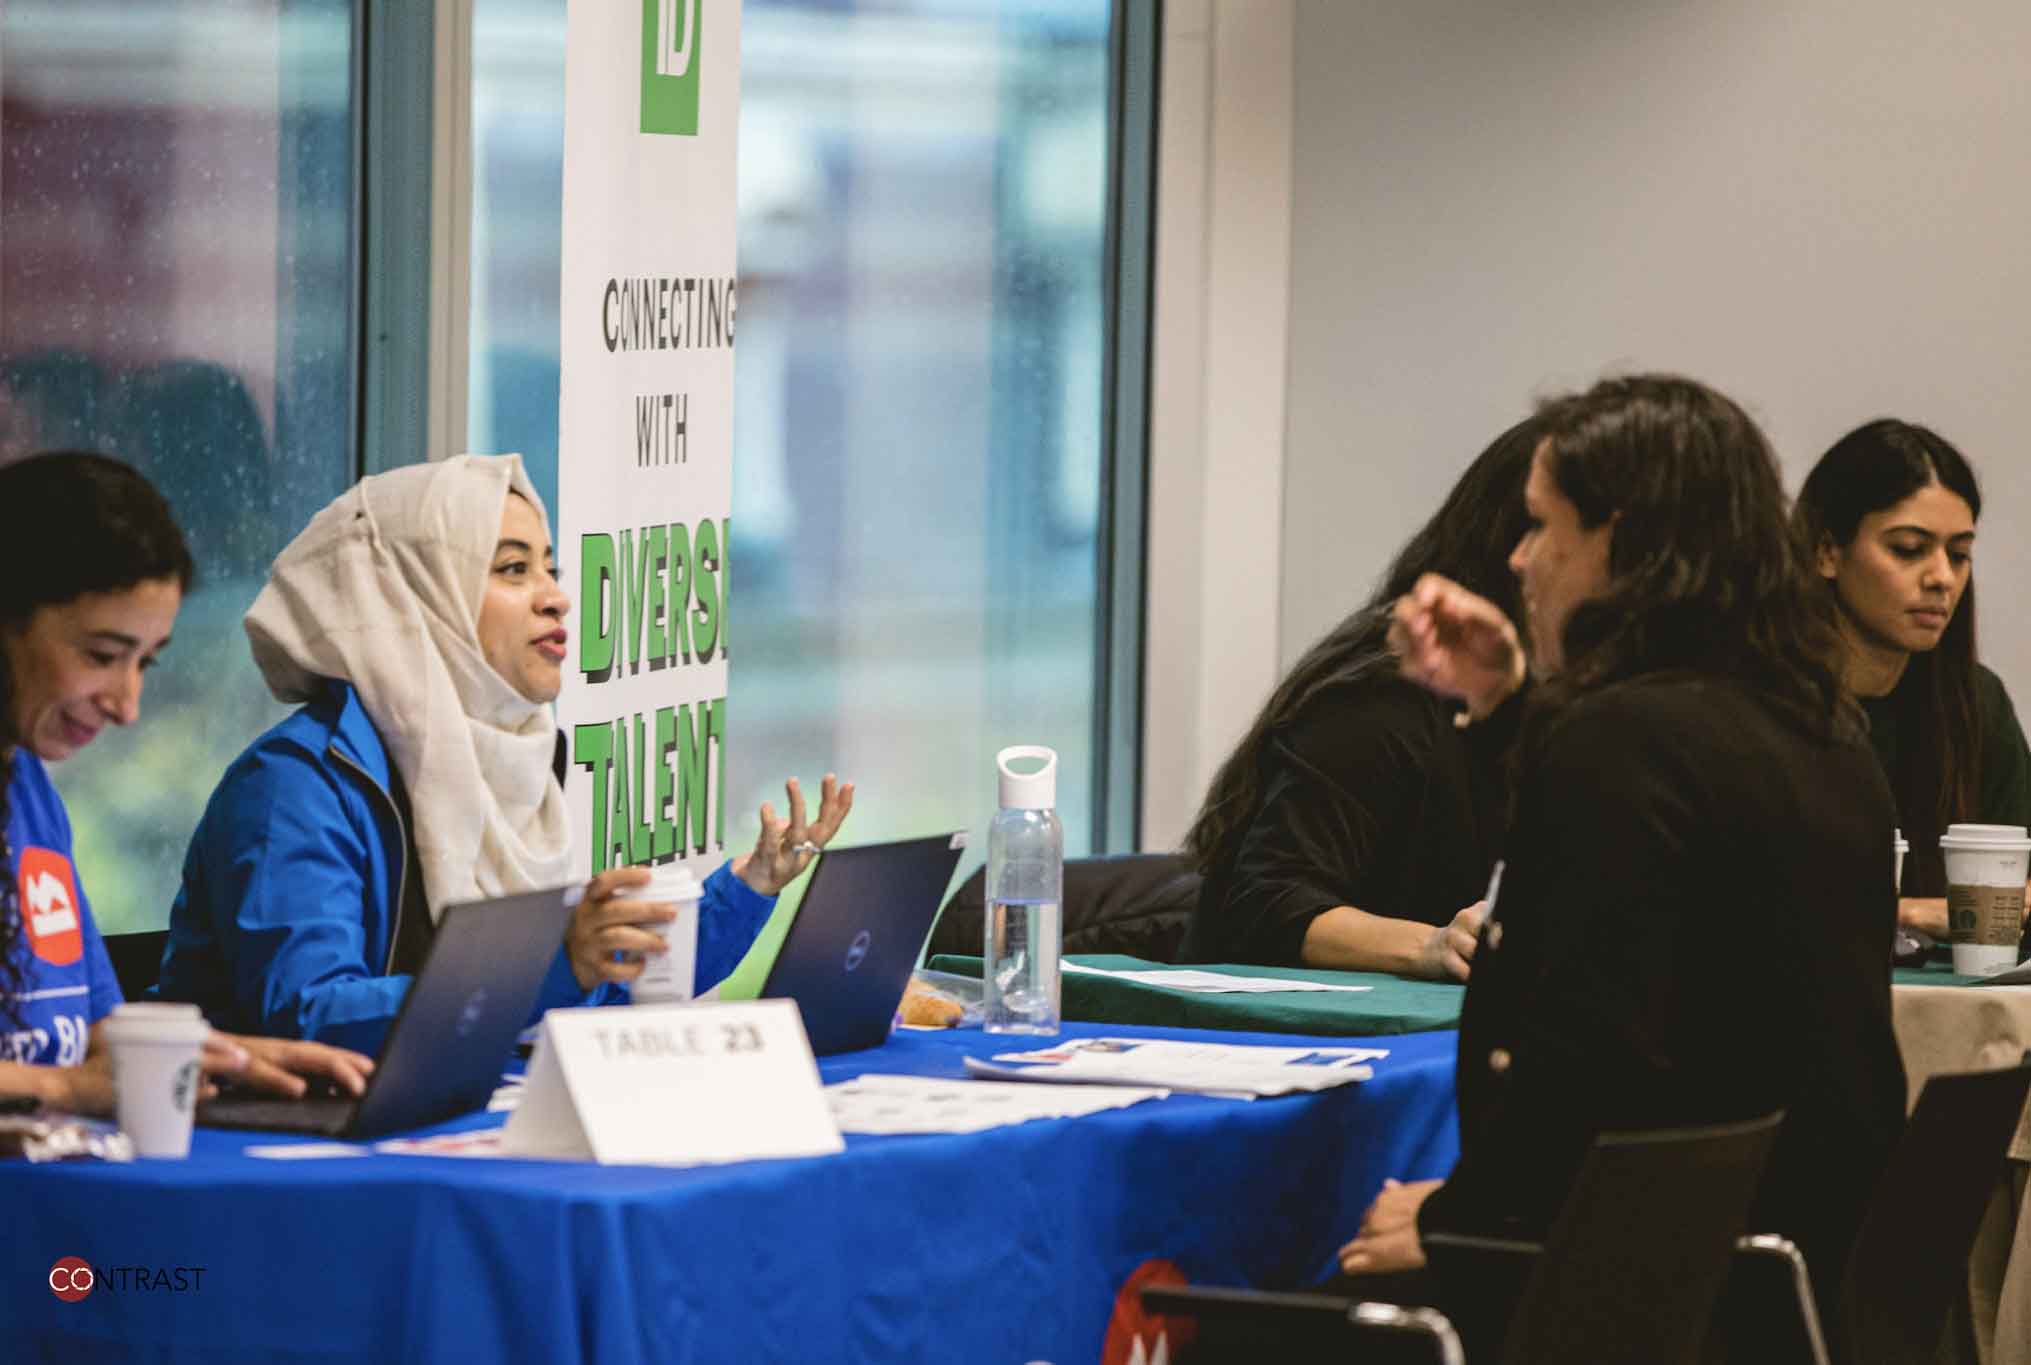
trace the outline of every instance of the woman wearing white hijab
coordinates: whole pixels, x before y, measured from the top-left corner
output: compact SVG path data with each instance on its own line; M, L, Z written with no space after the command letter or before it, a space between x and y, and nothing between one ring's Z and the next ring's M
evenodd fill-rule
M255 658L275 696L303 706L260 738L226 772L193 836L173 913L160 993L196 1003L238 1031L320 1039L372 1051L396 1013L444 906L564 882L570 860L557 728L549 705L561 688L569 599L558 585L544 511L516 456L463 456L368 477L323 510L281 555L245 621ZM852 787L826 776L818 817L806 824L802 796L792 778L785 821L765 805L757 848L707 878L700 910L696 987L702 991L730 971L754 939L780 891L830 838L852 805ZM646 925L672 916L668 907L622 898L649 873L628 867L593 878L538 1001L538 1008L613 1000L663 943Z

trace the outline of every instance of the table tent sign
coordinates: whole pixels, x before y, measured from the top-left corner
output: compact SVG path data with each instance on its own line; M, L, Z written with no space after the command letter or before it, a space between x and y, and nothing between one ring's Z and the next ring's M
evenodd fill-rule
M731 439L736 288L735 209L741 8L737 0L568 0L563 179L557 550L560 567L580 604L557 712L575 771L565 786L580 874L611 866L685 862L701 881L724 859L727 742L727 587L730 558Z
M551 1010L544 1017L524 1092L502 1132L501 1154L548 1159L591 1159L603 1164L704 1164L837 1153L844 1145L824 1092L795 1003L773 999L759 1002Z

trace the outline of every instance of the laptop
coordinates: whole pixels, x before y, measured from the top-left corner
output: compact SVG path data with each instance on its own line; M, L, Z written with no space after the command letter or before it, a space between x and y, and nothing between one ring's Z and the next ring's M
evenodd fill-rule
M493 1093L560 945L580 888L575 885L448 907L441 917L424 962L387 1037L362 1096L309 1096L296 1100L230 1094L199 1104L195 1119L201 1125L365 1139L420 1127L484 1107Z
M821 1056L878 1046L887 1039L896 1011L963 851L963 834L944 835L825 851L819 858L796 915L760 993L761 998L789 998L798 1005L813 1052Z

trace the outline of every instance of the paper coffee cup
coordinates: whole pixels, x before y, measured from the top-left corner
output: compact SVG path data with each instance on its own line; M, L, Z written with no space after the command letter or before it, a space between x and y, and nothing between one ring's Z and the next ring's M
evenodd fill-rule
M212 1031L195 1006L143 1002L120 1005L101 1025L111 1052L118 1124L140 1156L178 1158L188 1155L196 1100L201 1081L200 1050Z
M644 970L631 985L631 999L637 1004L666 1004L690 1001L693 997L700 899L702 890L695 876L684 865L672 863L655 868L648 885L625 894L631 899L674 905L678 914L673 921L641 926L657 932L669 945L667 953L647 959Z
M1990 975L2014 966L2018 958L2027 876L2031 876L2031 840L2024 826L1954 824L1940 840L1948 886L1948 915L1955 972L1965 975Z
M1894 856L1893 887L1898 896L1902 895L1902 868L1910 846L1908 840L1902 835L1901 830L1893 831L1893 848Z

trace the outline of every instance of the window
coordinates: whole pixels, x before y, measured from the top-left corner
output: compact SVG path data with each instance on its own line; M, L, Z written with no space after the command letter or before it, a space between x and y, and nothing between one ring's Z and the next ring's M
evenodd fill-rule
M1048 743L1061 753L1059 804L1069 855L1094 850L1103 757L1096 744L1106 592L1101 557L1107 516L1108 243L1111 4L1104 0L998 5L971 0L854 4L831 0L745 0L740 154L740 307L734 440L735 648L730 660L730 804L747 815L728 829L729 852L752 837L758 803L779 797L783 777L837 771L861 785L851 842L986 825L995 801L991 756L1006 743ZM555 490L564 5L561 0L474 0L470 448L522 451L548 497ZM1117 825L1106 842L1124 848L1130 831Z
M855 841L985 822L993 800L991 753L1005 742L1046 742L1059 749L1068 852L1125 846L1129 831L1096 808L1121 749L1104 711L1110 616L1110 379L1114 365L1107 279L1111 127L1110 0L916 1L748 0L743 19L742 332L738 355L734 516L740 539L741 652L734 661L734 797L751 810L788 775L836 770L862 783ZM134 461L162 486L190 533L202 574L134 731L107 735L59 770L101 926L113 933L163 924L191 827L227 761L283 709L265 696L238 625L271 555L360 468L356 16L351 0L9 0L0 24L0 458L50 446L96 446ZM563 0L474 0L469 447L522 450L554 499Z
M95 447L139 465L171 500L199 561L200 585L181 611L172 646L147 685L141 726L108 734L52 772L76 826L80 868L104 933L163 926L192 827L228 761L284 709L267 698L238 624L277 549L353 478L351 3L332 0L8 0L0 20L0 392L0 459L46 448Z

